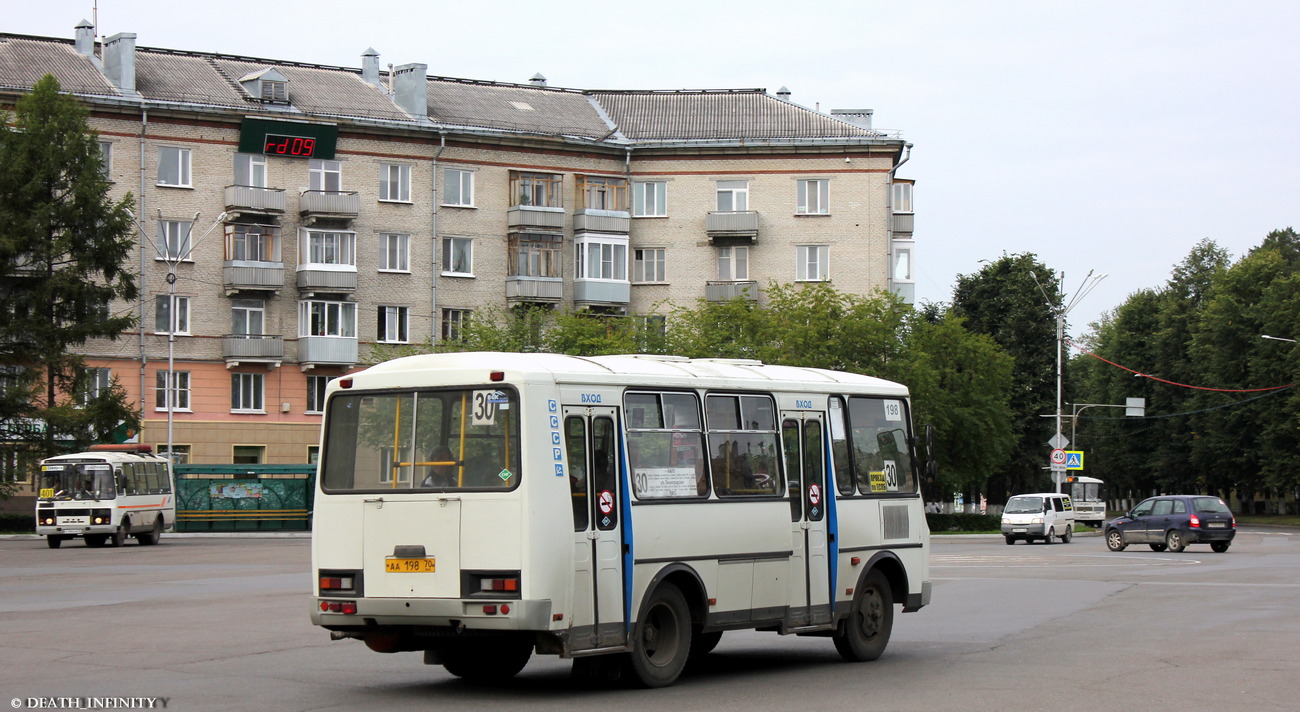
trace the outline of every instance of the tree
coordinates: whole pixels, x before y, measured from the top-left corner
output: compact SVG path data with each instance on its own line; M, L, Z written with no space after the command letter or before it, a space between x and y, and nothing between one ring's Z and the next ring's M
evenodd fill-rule
M4 446L25 447L32 456L49 456L66 447L79 447L110 436L121 423L138 428L139 419L119 385L92 390L82 358L70 350L93 338L115 339L135 322L133 314L109 312L115 301L133 301L138 294L135 278L126 268L133 246L130 194L115 203L110 197L96 133L89 128L87 110L61 91L58 82L48 74L16 103L14 115L0 115L0 362L9 374L10 394L0 400L0 423L38 423L39 436L23 445L9 440Z

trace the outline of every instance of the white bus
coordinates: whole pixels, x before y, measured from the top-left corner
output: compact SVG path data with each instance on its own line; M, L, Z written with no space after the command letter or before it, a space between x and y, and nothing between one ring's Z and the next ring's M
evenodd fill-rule
M1066 486L1065 493L1069 494L1074 506L1076 521L1082 524L1087 524L1099 529L1104 525L1106 514L1105 486L1102 480L1090 477L1073 475L1066 478Z
M709 652L726 630L748 629L831 637L842 657L860 662L881 656L890 637L895 606L914 612L930 602L929 533L917 484L928 467L919 467L906 387L863 375L738 360L695 360L664 356L575 357L550 354L464 353L398 358L329 383L312 538L314 585L311 619L338 639L357 638L377 652L424 651L424 661L474 681L513 677L534 652L572 658L577 676L629 675L647 687L670 685L690 658Z
M90 547L121 546L129 535L145 545L157 544L163 531L173 528L175 519L174 479L170 460L152 453L149 445L94 445L86 452L56 456L41 461L36 511L36 534L46 536L48 548L57 548L66 540L81 536Z

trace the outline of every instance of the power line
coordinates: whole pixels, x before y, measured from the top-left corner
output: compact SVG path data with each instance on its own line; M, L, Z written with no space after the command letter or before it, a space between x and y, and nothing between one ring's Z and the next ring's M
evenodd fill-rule
M1104 358L1083 348L1068 338L1066 340L1070 345L1081 353L1092 357L1119 369L1132 373L1136 376L1146 378L1163 383L1184 388L1216 392L1235 393L1246 393L1272 391L1277 391L1294 387L1296 383L1263 388L1241 389L1216 388L1179 383L1140 372L1134 369L1127 367Z

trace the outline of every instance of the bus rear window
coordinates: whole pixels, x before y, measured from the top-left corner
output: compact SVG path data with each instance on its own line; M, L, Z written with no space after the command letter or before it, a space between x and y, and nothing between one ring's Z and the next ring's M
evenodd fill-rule
M328 492L377 491L398 489L427 491L513 489L520 481L518 398L514 390L502 388L335 394L327 404L324 451L321 463L322 488Z

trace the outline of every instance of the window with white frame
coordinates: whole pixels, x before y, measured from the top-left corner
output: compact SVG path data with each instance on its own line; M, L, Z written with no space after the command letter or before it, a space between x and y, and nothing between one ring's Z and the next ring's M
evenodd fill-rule
M511 233L508 238L509 276L518 277L561 277L561 252L563 241L563 235L541 233Z
M113 153L112 149L114 144L111 141L101 140L98 143L101 155L102 169L102 173L105 178L111 180L112 161Z
M466 309L446 308L442 310L441 334L443 341L458 341L462 339L464 334L463 330L469 319L470 311Z
M274 80L262 79L260 82L260 97L263 101L278 102L287 102L287 82Z
M320 413L324 411L324 407L326 394L326 388L328 384L334 377L330 376L307 376L307 402L306 413Z
M173 333L183 335L189 335L188 327L190 312L190 300L188 296L170 295L163 294L155 296L155 332L160 334Z
M357 235L353 232L340 232L303 229L304 239L300 239L300 261L302 265L317 268L322 266L347 267L355 268L356 262L355 241Z
M667 183L663 181L656 182L638 182L633 184L633 217L663 217L667 215L666 208L666 189Z
M894 248L894 262L893 279L898 282L913 282L912 265L912 248L910 244L901 242L896 242Z
M442 237L442 274L446 275L473 276L473 239L465 237Z
M638 248L633 251L633 282L643 283L666 282L665 266L666 248Z
M829 180L823 179L797 180L797 200L796 213L805 215L818 214L829 214Z
M82 393L82 405L87 406L100 397L108 394L112 384L111 370L107 368L93 368L84 368L85 389Z
M722 180L716 182L717 211L723 212L748 211L748 181L742 180Z
M252 373L231 373L231 412L264 412L264 374Z
M409 310L407 306L378 306L377 325L377 342L384 343L408 343L408 332Z
M267 160L265 155L257 154L236 153L234 159L234 173L235 185L260 188L267 188Z
M159 146L158 151L158 167L157 182L158 186L183 187L191 187L191 153L190 149L169 146Z
M474 171L446 168L444 174L442 205L472 207L474 203Z
M913 189L913 183L904 183L896 182L892 184L893 198L893 212L909 213L913 212L913 205L912 201Z
M190 445L171 444L170 450L167 443L163 442L158 444L155 450L158 454L164 457L169 457L175 465L179 465L188 464L190 460Z
M281 263L280 228L276 226L251 224L227 224L225 228L226 232L226 249L225 260L232 261L264 262Z
M190 371L172 371L170 380L168 377L169 371L159 369L156 373L155 392L155 404L156 410L164 410L190 411Z
M232 335L255 336L264 334L265 312L265 303L261 300L252 300L243 299L232 301Z
M409 272L409 235L394 233L380 233L379 238L379 271L390 272Z
M315 191L336 192L341 191L341 162L337 160L315 159L309 159L308 165L309 169L309 189Z
M158 224L157 239L158 260L190 260L192 222L177 220L160 220Z
M381 164L380 173L379 200L393 202L410 202L411 172L409 165L393 164Z
M299 337L333 337L356 338L356 302L316 300L305 300L299 303Z
M717 270L717 279L721 281L745 281L749 280L748 265L748 256L749 248L744 246L718 247Z
M575 239L575 279L618 281L627 281L628 241L626 236L585 234Z
M829 245L797 245L796 250L796 281L825 281L829 279Z

